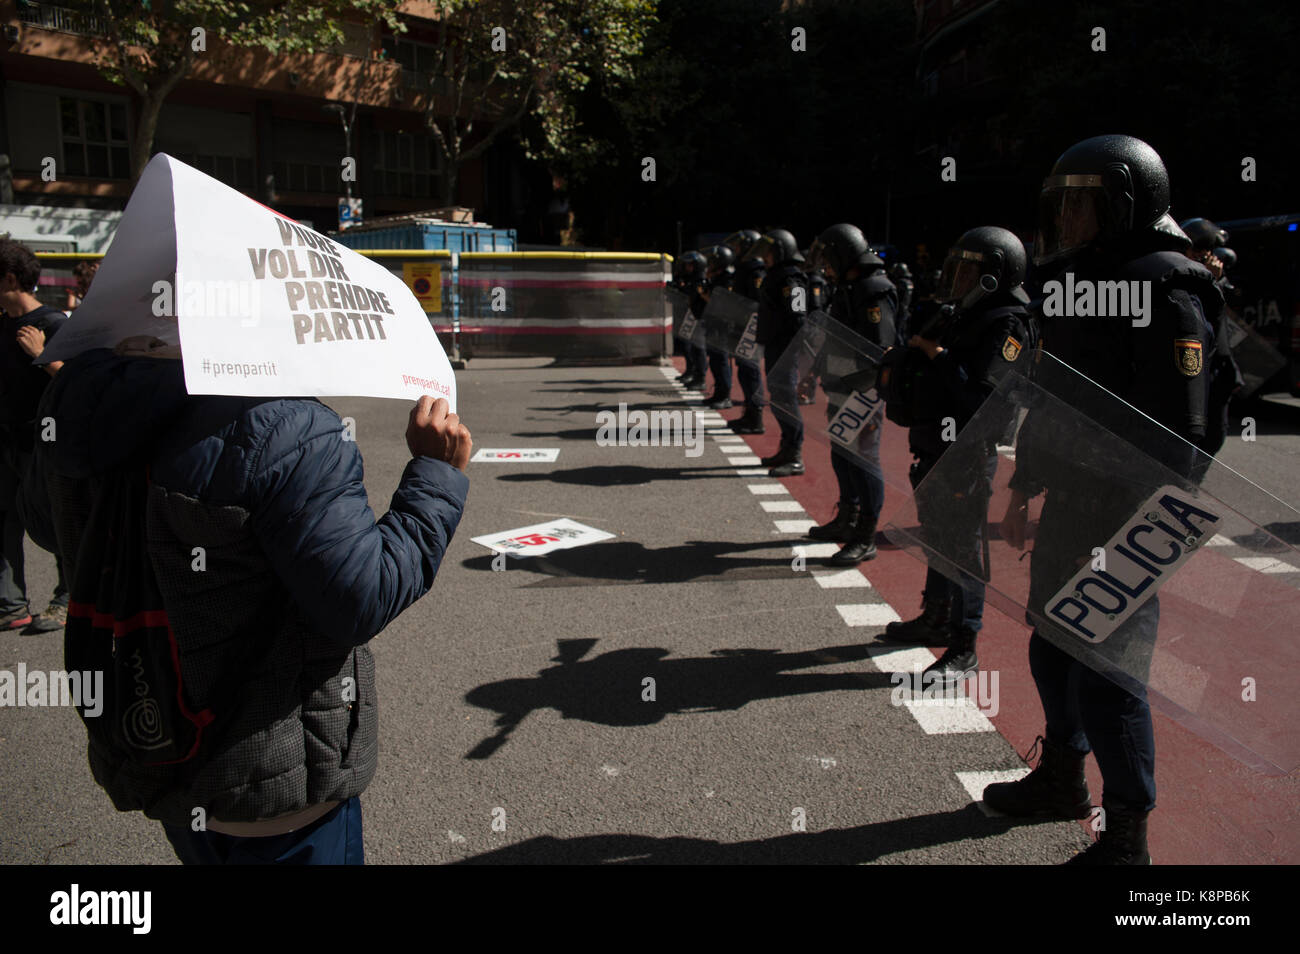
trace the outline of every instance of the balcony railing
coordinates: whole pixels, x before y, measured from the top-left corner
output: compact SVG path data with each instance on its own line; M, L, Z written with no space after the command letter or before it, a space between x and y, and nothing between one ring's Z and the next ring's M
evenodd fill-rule
M102 35L108 32L107 24L104 19L93 15L53 4L18 0L18 15L20 22L43 29L81 35Z

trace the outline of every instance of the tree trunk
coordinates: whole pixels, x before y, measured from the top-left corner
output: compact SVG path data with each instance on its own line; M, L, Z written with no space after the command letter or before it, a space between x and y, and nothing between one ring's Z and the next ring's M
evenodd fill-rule
M133 189L150 159L158 121L165 95L155 87L148 87L144 94L136 94L137 113L135 134L133 140L131 162L131 185Z

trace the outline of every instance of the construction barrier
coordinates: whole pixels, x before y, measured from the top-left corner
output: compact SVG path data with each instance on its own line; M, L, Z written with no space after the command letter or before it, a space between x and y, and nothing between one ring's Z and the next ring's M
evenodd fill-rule
M481 357L544 357L596 361L652 360L672 353L672 310L664 292L670 274L671 256L654 253L581 252L480 252L455 254L446 250L403 250L357 249L402 278L424 307L442 344L453 361ZM101 260L100 253L36 253L43 266L37 296L44 303L63 310L76 262Z
M465 253L459 256L457 287L460 299L459 339L462 352L472 356L546 356L565 359L630 361L655 358L671 353L672 313L664 293L670 273L671 257L654 253L569 252L518 252L514 253Z

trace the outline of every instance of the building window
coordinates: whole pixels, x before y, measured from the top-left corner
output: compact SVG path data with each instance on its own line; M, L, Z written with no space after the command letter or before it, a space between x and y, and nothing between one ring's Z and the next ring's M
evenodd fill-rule
M196 153L175 152L171 154L177 159L211 176L241 192L251 193L254 188L252 162L250 158Z
M60 115L62 146L62 172L68 176L99 178L129 178L130 172L125 105L60 97Z
M325 193L343 194L344 188L340 178L340 166L298 161L282 161L274 162L272 168L277 190L292 192Z
M375 191L384 195L428 198L438 195L438 177L440 173L439 155L436 143L430 135L395 132L378 132L374 140L374 175Z

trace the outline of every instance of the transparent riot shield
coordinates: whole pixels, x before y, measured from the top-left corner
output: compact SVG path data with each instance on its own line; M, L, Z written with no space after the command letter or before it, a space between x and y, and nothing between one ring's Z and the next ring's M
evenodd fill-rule
M757 322L757 303L750 299L722 288L712 290L701 319L704 329L706 346L751 363L758 363L762 356L762 346L756 342Z
M809 313L796 337L781 354L767 375L772 413L788 421L803 421L805 439L817 442L860 467L880 473L879 446L884 420L884 402L876 391L876 376L884 350L820 310ZM904 473L882 472L885 482L911 493ZM813 399L811 404L801 407L800 396Z
M1132 693L1146 692L1151 702L1192 731L1258 770L1284 775L1300 765L1300 697L1292 683L1300 673L1300 511L1193 446L1047 353L1007 376L885 528L890 540L953 580L986 582L988 602L1014 618L1024 619L1051 643ZM968 532L973 510L988 521L987 546L974 545ZM1004 442L1009 420L1015 425L1012 445L999 447L982 479L980 467L990 448Z
M1286 359L1262 336L1252 328L1228 316L1225 323L1229 345L1242 377L1244 384L1237 397L1242 400L1255 392L1286 365Z
M668 303L672 318L673 335L677 338L682 338L682 324L690 314L689 305L689 297L679 289L668 286L665 290L665 297Z

